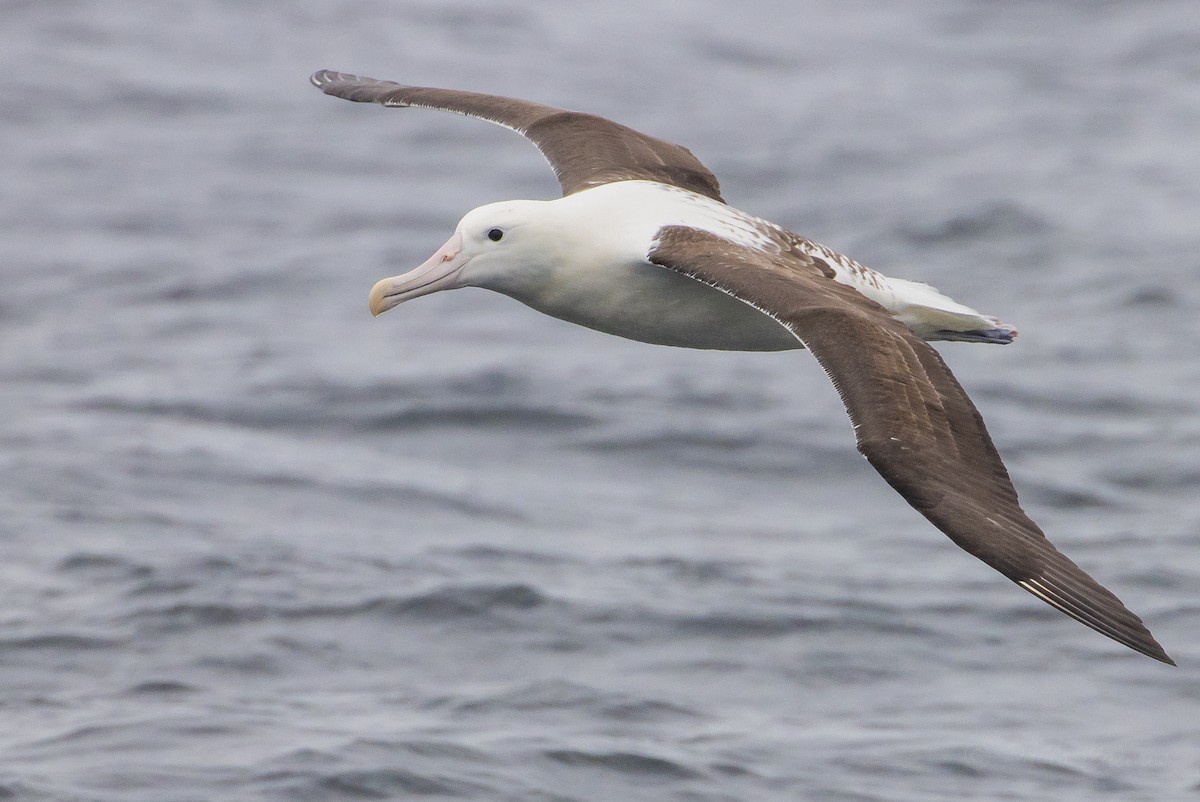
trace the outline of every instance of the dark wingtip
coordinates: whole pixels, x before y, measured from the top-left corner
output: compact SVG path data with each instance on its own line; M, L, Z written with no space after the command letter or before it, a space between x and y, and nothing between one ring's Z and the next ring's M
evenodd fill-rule
M1061 565L1049 569L1039 576L1015 581L1019 586L1056 609L1094 630L1135 651L1172 666L1176 665L1137 615L1131 611L1115 596L1067 559L1058 554Z
M1148 630L1144 630L1140 637L1135 640L1113 638L1130 648L1153 659L1174 667L1176 663L1165 651Z
M354 74L342 73L334 70L324 69L315 72L310 76L309 80L311 84L328 94L330 93L330 87L335 84L365 80Z
M326 69L322 69L315 72L310 76L309 80L312 85L323 90L326 85L335 77L339 75L337 72Z
M1137 646L1131 646L1136 650L1154 659L1173 667L1177 666L1176 662L1171 658L1154 638L1150 635L1148 643Z

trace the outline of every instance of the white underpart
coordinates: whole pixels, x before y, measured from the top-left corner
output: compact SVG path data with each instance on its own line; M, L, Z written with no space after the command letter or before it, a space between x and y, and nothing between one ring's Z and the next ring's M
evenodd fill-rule
M775 224L690 191L655 182L627 181L604 185L569 196L553 203L562 204L564 212L577 214L591 230L603 230L603 235L627 253L648 254L658 231L665 226L678 225L700 229L741 245L763 251L778 251L779 247L771 233L784 231ZM811 243L804 249L833 267L837 281L854 288L889 311L895 318L926 339L954 339L949 333L985 330L1004 325L996 319L955 301L926 284L885 276L817 243Z

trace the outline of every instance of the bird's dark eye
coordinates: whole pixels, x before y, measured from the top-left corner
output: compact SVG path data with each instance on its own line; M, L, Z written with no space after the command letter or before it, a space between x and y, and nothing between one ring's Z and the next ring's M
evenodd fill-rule
M497 228L492 228L487 232L487 236L491 241L495 242L499 241L504 237L504 233L501 229Z

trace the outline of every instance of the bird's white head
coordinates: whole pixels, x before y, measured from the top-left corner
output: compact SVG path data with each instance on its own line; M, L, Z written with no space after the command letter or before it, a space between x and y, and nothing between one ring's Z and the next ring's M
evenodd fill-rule
M548 275L558 257L553 221L547 201L506 201L478 207L464 216L450 239L425 262L411 271L379 281L370 292L370 311L376 316L407 300L442 290L469 286L483 287L519 298Z

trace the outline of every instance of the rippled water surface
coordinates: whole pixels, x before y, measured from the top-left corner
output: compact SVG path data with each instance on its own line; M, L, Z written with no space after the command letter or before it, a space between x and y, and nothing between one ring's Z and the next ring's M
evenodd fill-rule
M1200 794L1200 417L1200 26L1193 3L719 3L321 2L14 2L0 7L0 279L0 798L27 800L325 800L339 799L599 800L1175 800ZM473 205L511 197L554 197L558 185L533 148L503 129L443 114L357 106L319 95L306 76L325 67L411 82L500 92L596 112L688 146L720 176L727 198L892 274L928 282L1021 328L1013 347L941 347L986 417L1028 509L1058 544L1140 613L1181 667L1158 665L1056 614L958 550L898 498L858 456L835 393L807 354L714 354L629 343L551 320L505 298L474 289L423 298L373 321L364 307L371 284L425 260Z

